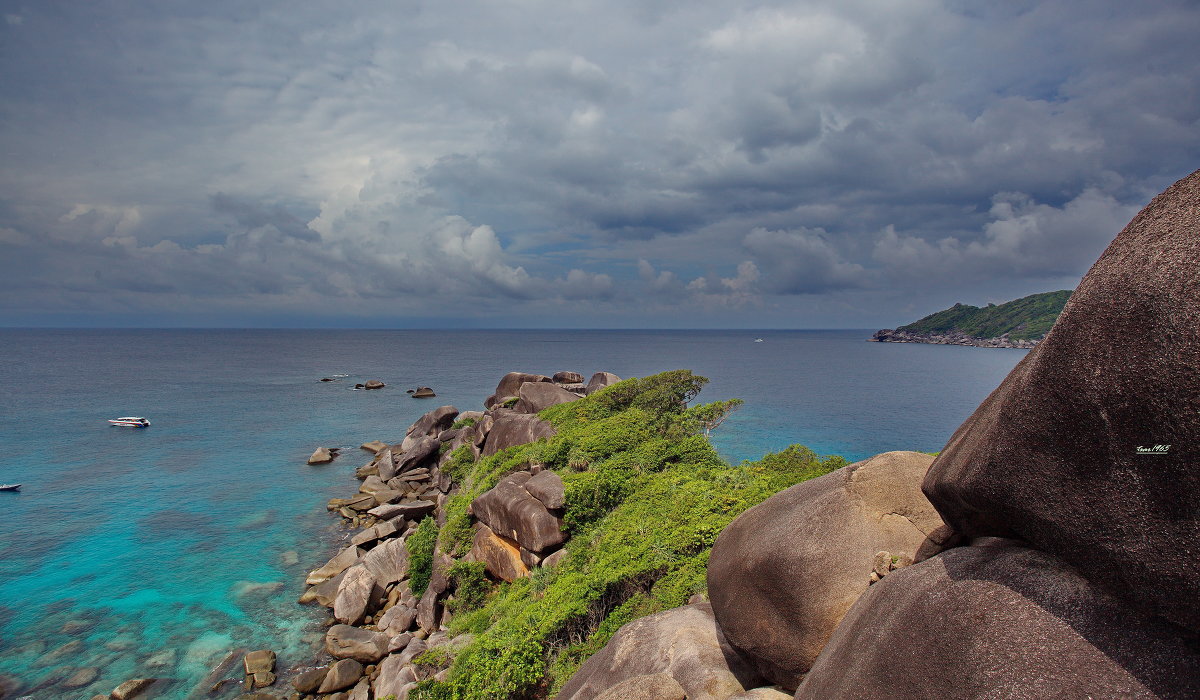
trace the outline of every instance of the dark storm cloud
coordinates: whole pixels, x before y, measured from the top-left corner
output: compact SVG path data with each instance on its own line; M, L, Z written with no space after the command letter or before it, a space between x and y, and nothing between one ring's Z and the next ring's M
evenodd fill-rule
M1195 47L1200 8L1189 2L1000 3L865 0L747 3L698 2L679 7L627 0L617 2L547 3L162 3L136 8L113 2L61 5L0 2L0 58L8 78L1 103L0 322L22 322L46 313L163 311L238 319L269 315L524 318L541 325L577 318L581 303L621 325L704 313L710 321L777 325L886 325L957 300L979 303L1073 284L1133 213L1166 184L1200 166L1200 67Z

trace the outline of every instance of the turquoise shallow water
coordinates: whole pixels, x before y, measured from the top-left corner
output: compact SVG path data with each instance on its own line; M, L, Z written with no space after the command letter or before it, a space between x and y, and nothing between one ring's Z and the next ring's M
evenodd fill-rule
M713 379L701 399L743 398L747 403L714 436L714 443L729 460L753 459L794 442L856 459L890 449L936 450L1023 355L1023 351L865 343L865 331L302 331L0 330L0 446L0 482L24 484L21 494L0 494L0 671L36 698L90 698L137 674L169 678L160 696L185 698L225 654L234 649L269 647L279 652L281 668L306 661L319 645L321 610L297 605L304 572L324 562L343 533L322 506L327 499L354 490L352 470L368 458L354 446L370 439L396 441L421 413L443 403L476 409L505 371L612 371L627 378L685 366ZM309 467L304 460L317 445L351 447L332 465ZM146 430L112 428L104 421L120 415L146 415L154 424ZM62 682L82 669L95 668L95 681L69 689ZM403 392L418 385L434 386L439 398L418 402ZM350 391L353 382L375 377L389 384L381 391ZM318 383L320 376L350 374L334 383Z

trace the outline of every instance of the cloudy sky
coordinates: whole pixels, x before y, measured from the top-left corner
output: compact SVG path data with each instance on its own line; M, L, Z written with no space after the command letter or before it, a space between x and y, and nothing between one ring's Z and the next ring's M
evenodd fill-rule
M978 304L1074 286L1109 241L1152 196L1200 165L1200 7L1192 0L1086 1L848 0L773 2L606 0L152 2L0 1L0 325L640 327L889 328L959 301Z

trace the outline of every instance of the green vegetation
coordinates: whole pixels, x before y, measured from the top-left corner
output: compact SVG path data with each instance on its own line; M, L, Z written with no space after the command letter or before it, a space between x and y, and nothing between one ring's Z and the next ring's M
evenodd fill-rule
M539 414L558 428L557 436L474 461L456 451L451 462L462 490L447 503L447 522L438 535L438 548L455 556L466 554L472 544L468 503L508 474L538 462L562 476L567 495L564 523L571 535L563 562L553 570L536 568L530 577L503 584L484 583L479 570L456 565L451 574L457 584L451 634L474 633L474 638L455 653L448 681L423 680L412 697L422 700L469 700L504 697L541 698L553 695L588 656L602 648L621 625L634 619L684 604L691 595L706 590L706 567L711 548L719 532L740 513L786 487L846 465L840 457L821 458L798 444L757 461L731 466L721 460L703 435L741 403L735 400L688 408L707 380L683 370L618 383L584 399L548 408Z
M420 523L417 528L406 540L405 544L409 557L409 567L410 589L415 596L420 597L425 591L432 576L433 559L438 532L435 520L431 517L426 517Z
M1070 289L1028 296L998 305L991 304L983 308L961 304L925 317L913 323L900 327L895 330L919 333L939 333L960 332L976 338L994 338L1008 333L1012 340L1040 339L1050 330L1071 294Z
M454 564L447 572L455 592L453 598L447 602L446 606L453 614L461 614L480 608L485 602L492 588L490 581L486 577L485 566L484 562L471 562L461 561Z
M468 418L463 418L456 421L451 425L450 429L454 430L472 426L476 424L477 419L473 417L466 417Z

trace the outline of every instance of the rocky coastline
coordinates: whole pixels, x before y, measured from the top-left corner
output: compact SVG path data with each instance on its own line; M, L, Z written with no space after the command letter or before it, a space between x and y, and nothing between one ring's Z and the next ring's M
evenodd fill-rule
M327 659L292 668L279 679L260 657L253 672L247 654L244 700L278 699L278 684L291 685L290 699L365 700L393 696L404 699L421 679L444 679L451 652L469 642L471 635L447 636L458 579L451 571L461 563L505 582L528 576L533 568L554 568L562 558L564 490L559 476L535 463L512 473L471 503L474 532L470 552L458 561L435 548L422 523L447 524L447 500L460 489L452 469L455 457L477 458L552 435L555 429L536 415L543 408L579 399L621 380L614 374L598 371L586 384L577 372L559 372L551 376L511 372L484 402L485 411L461 411L446 405L426 413L407 429L401 442L390 444L376 439L360 446L375 456L354 473L361 482L356 492L326 504L354 534L333 558L307 575L300 603L314 603L331 609L324 644Z
M869 342L916 343L968 346L992 348L1031 349L1037 346L1041 339L1011 339L1008 334L993 338L982 338L970 336L960 332L938 333L915 332L893 329L882 329L875 332Z
M479 412L443 406L421 416L398 443L367 444L374 457L356 471L358 490L326 504L355 533L334 557L308 574L302 600L332 609L323 644L329 660L287 672L290 700L421 700L555 697L559 700L742 700L1001 697L1023 700L1066 697L1200 698L1200 579L1191 575L1200 531L1200 477L1194 468L1200 436L1200 377L1193 371L1200 348L1200 298L1193 293L1200 248L1200 174L1199 170L1158 196L1125 228L1083 280L1050 333L956 431L939 455L890 451L850 465L801 459L786 488L769 478L793 463L777 454L736 468L703 459L700 429L719 422L731 404L687 407L702 383L685 371L623 382L611 374L506 374ZM489 595L515 608L513 597L550 607L554 594L593 584L596 596L556 617L529 613L508 621L511 636L491 635L504 613L478 604ZM719 477L696 485L705 513L733 512L729 520L705 520L677 533L647 525L660 511L688 498L688 475L707 471ZM279 699L274 654L264 649L241 656L247 700ZM646 539L647 576L586 577L585 561L620 567L624 543ZM559 652L577 655L556 680L531 671L553 659L538 628L549 628ZM615 507L604 500L644 473L667 475ZM771 495L737 511L736 487L762 477ZM620 515L630 527L605 540L596 531ZM488 616L466 633L456 622L481 613ZM663 576L670 563L701 578Z

